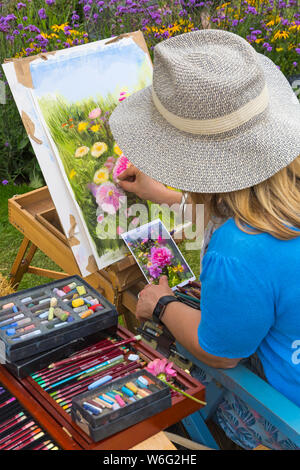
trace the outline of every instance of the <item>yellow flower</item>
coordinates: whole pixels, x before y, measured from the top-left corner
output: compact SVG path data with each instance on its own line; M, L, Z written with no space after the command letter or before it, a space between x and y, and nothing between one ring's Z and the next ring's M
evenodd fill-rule
M94 125L92 126L91 126L90 130L94 132L96 132L100 129L100 125Z
M287 39L289 37L289 33L288 32L283 30L280 30L275 33L273 38L272 41L274 41L278 39Z
M108 181L109 177L109 172L107 168L106 167L102 167L102 168L96 171L93 179L94 183L98 185L107 181Z
M89 152L89 148L85 146L80 146L82 147L77 148L75 153L75 157L78 158L80 158L84 156Z
M119 156L120 156L124 153L122 151L116 143L113 148L113 152L117 154Z
M52 30L56 32L57 32L61 31L59 30L64 31L64 29L67 25L68 27L68 23L63 23L65 24L58 25L56 24L51 27Z
M263 41L265 39L261 38L259 38L255 40L255 43L259 43Z
M76 171L73 169L72 169L69 175L70 180L71 179L76 175Z
M88 122L80 122L78 125L78 131L81 132L85 131L86 130L88 126Z
M276 22L276 24L280 23L281 19L280 16L276 16L276 18L274 18L267 23L266 24L267 27L270 27L275 25Z
M280 48L276 48L276 52L280 52L284 50L283 49L282 47Z
M108 148L106 144L107 143L101 142L95 142L91 150L91 155L96 158L99 158L102 154L106 152Z

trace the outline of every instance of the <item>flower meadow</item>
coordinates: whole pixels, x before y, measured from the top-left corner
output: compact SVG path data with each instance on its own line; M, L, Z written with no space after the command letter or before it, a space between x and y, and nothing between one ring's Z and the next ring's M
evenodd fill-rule
M139 237L136 233L132 233L136 231L131 231L124 235L123 237L128 247L136 259L148 282L154 284L158 284L160 277L164 275L168 276L169 286L172 288L193 277L193 274L181 254L174 242L168 235L166 231L157 230L157 226L148 225L140 227L143 231ZM145 232L147 226L148 227L147 236ZM158 227L161 227L159 223Z
M242 36L259 52L271 58L287 77L300 74L300 9L298 0L234 0L227 2L212 0L203 1L193 0L173 0L168 2L159 0L25 0L1 0L0 5L0 46L1 64L5 58L30 56L36 54L70 47L140 29L143 32L151 55L155 45L159 42L175 35L208 27L226 29ZM0 96L0 104L5 99L6 103L0 105L0 181L11 181L17 179L30 180L38 174L39 169L26 133L2 72L0 70L0 78L4 83L4 96ZM86 151L82 148L78 153ZM103 178L103 173L98 178Z

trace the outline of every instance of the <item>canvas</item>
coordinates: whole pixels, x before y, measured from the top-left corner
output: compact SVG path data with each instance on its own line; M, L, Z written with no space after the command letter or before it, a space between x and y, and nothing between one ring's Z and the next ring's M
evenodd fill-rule
M138 201L137 196L130 194L126 195L117 184L117 176L128 165L128 161L113 139L108 123L109 116L117 104L131 94L151 84L152 78L152 66L142 34L138 31L117 40L104 40L51 53L44 57L22 59L4 65L5 73L44 175L63 227L83 277L122 258L127 250L120 235L128 226L123 228L120 222L121 214L128 217L131 227L140 222L134 214L130 215L130 206Z

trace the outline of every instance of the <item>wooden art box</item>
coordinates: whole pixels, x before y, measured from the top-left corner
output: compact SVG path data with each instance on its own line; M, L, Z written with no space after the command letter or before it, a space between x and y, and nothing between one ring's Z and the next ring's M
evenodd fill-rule
M160 412L98 442L94 442L86 432L72 420L69 409L63 407L44 389L31 376L21 379L16 378L5 366L0 366L0 382L11 391L28 411L39 423L61 449L112 450L122 450L130 448L177 422L201 408L200 404L178 393L172 396L172 406ZM204 400L205 394L205 387L192 377L175 366L177 373L176 381L185 392L200 400ZM145 362L164 357L141 341L134 344L133 349ZM116 334L119 339L128 339L134 337L129 331L122 327L118 327Z

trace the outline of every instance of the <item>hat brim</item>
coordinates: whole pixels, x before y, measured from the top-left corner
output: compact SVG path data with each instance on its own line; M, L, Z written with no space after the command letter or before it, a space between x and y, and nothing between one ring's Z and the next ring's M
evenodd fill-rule
M150 86L132 95L117 106L110 118L110 126L116 142L130 161L143 172L156 180L173 187L186 191L208 193L230 192L252 186L266 180L293 161L300 153L300 105L296 96L287 80L270 59L262 55L257 54L264 71L269 94L269 104L266 111L233 131L214 136L193 135L179 130L168 123L154 107Z

